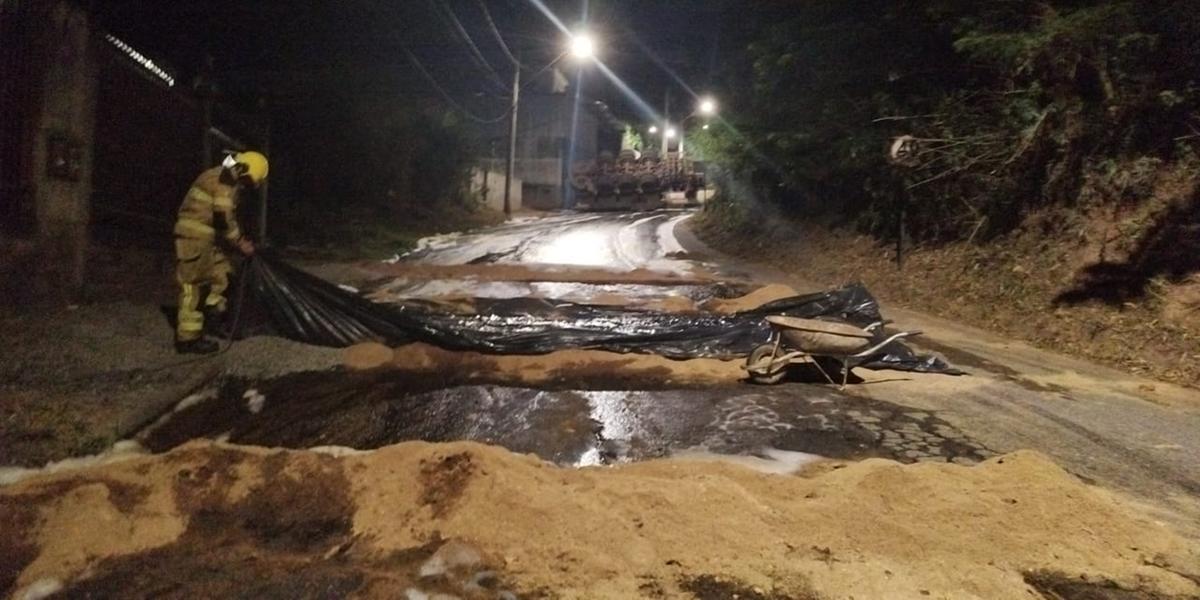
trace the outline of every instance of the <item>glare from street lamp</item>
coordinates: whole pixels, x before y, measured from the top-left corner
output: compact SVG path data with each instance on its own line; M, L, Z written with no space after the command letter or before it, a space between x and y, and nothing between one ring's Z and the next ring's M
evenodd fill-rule
M671 139L675 137L677 132L674 128L668 128L665 132L665 136L669 139Z
M651 126L648 130L649 133L653 135L653 134L657 134L658 130L657 126Z
M704 124L702 127L703 130L708 130L710 127L710 125L708 124Z
M715 114L717 107L715 100L708 98L703 98L698 105L698 112L703 115L710 115Z
M591 58L594 54L594 43L591 37L586 34L582 33L572 36L570 46L570 50L573 56L579 59L584 59Z

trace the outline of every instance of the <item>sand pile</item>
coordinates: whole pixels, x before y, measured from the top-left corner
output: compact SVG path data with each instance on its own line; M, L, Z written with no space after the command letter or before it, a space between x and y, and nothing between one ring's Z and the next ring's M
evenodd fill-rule
M364 342L342 349L342 364L350 370L367 370L381 367L390 364L393 358L394 351L386 345L376 342Z
M969 467L872 460L798 476L766 475L721 462L657 461L612 468L567 470L497 448L465 443L442 445L407 443L371 452L297 452L194 443L163 455L41 477L0 489L0 590L19 591L33 585L83 595L226 597L238 593L298 597L428 597L443 591L465 598L548 597L575 598L967 598L1012 599L1119 596L1039 596L1033 589L1081 589L1100 584L1193 598L1199 594L1200 558L1196 548L1161 527L1140 519L1106 493L1084 485L1038 454L1021 452Z
M730 299L723 299L715 298L702 304L701 307L706 310L728 314L757 308L765 304L777 300L797 296L798 292L789 286L781 284L771 284L759 288L743 296Z
M440 374L451 374L465 381L474 380L513 384L544 384L564 382L585 383L589 381L615 382L623 380L665 384L707 384L735 382L745 377L740 361L725 361L713 359L674 360L654 355L624 354L594 350L562 350L543 355L490 355L473 352L456 352L421 343L415 343L396 348L386 366L405 372ZM345 366L354 369L368 369L386 365L383 360L386 348L377 344L369 343L356 345L344 351Z

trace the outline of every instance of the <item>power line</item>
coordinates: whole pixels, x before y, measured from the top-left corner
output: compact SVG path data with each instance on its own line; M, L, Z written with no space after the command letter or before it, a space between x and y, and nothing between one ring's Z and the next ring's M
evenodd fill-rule
M506 110L500 116L493 118L488 118L480 117L471 112L455 100L437 81L416 56L405 46L404 51L417 69L439 93L445 101L469 119L482 124L492 124L501 122L508 117L511 110Z
M493 19L486 5L485 0L477 0L478 4L493 35L502 51L513 65L517 68L526 68L513 54L508 47Z
M429 2L443 17L450 24L451 28L467 46L473 60L480 69L490 76L491 81L500 89L507 89L502 79L484 57L482 53L453 11L448 5L438 3L437 0L429 0Z
M493 124L498 123L509 117L512 112L512 106L508 107L502 114L492 118L482 117L472 112L455 99L437 80L405 42L397 34L396 38L408 58L419 72L447 103L470 120L483 124ZM566 56L566 51L539 70L520 86L520 91L524 92L528 88L536 84L537 78L555 65ZM378 14L387 18L390 14L381 7L378 0L369 0L367 4ZM470 40L470 38L463 29L462 34L474 50L478 53L478 49ZM515 65L519 68L520 62L513 57ZM498 29L495 29L498 39L502 43ZM498 78L498 75L488 67L492 75ZM454 21L461 29L461 25L455 17ZM506 46L504 52L509 53Z
M394 37L414 66L446 102L454 109L470 120L483 124L492 124L497 123L507 118L510 111L506 109L503 114L493 118L482 117L477 115L458 102L436 79L412 51L398 33L385 27L386 31ZM393 14L381 7L379 0L368 0L365 4L380 17L390 21Z

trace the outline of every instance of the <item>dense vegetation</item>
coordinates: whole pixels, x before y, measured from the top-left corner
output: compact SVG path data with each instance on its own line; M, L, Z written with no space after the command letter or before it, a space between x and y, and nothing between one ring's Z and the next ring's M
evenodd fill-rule
M1197 169L1200 141L1200 14L1192 0L992 1L809 0L755 4L761 11L741 11L730 27L728 45L745 49L725 64L726 128L714 128L701 143L709 158L725 169L723 203L713 208L753 219L767 211L835 217L885 238L895 234L898 198L908 198L908 229L913 238L929 241L984 239L1013 230L1030 210L1041 206L1137 202L1150 193L1154 175L1166 169ZM916 167L904 168L890 164L886 154L892 138L910 134L919 140Z
M294 179L276 182L285 201L276 203L274 240L287 245L324 248L340 256L389 256L410 246L422 235L494 222L496 216L482 210L482 198L470 189L470 178L477 154L473 131L455 113L434 108L376 101L369 98L346 102L344 110L296 117L305 125L287 129L288 135L308 134L287 144L286 164L293 167Z

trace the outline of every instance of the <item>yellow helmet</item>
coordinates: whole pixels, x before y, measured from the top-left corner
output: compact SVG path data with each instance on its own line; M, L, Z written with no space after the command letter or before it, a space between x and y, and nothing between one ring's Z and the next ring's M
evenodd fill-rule
M267 158L261 153L251 151L238 153L232 156L234 162L243 167L243 174L249 178L257 186L268 177L269 166Z

